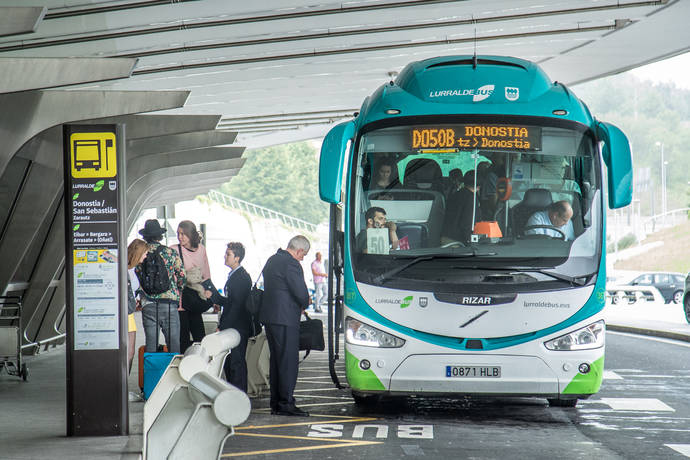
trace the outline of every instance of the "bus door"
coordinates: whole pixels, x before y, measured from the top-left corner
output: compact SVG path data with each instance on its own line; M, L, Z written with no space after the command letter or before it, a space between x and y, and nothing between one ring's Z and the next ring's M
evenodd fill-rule
M335 368L336 363L339 359L340 347L340 337L343 332L343 290L344 239L343 224L343 213L341 205L331 204L330 209L329 242L328 287L328 345L329 369L332 380L338 389L347 387L342 384Z

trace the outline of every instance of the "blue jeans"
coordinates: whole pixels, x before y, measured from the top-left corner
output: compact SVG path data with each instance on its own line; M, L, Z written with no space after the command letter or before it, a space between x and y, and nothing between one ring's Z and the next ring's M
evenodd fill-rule
M327 285L327 282L315 283L314 304L314 309L317 311L321 310L321 306L324 299L328 300L327 299L328 294Z
M159 327L162 329L169 352L180 353L180 328L179 315L177 309L180 302L163 299L151 301L142 307L142 319L146 341L145 352L156 352L158 347Z

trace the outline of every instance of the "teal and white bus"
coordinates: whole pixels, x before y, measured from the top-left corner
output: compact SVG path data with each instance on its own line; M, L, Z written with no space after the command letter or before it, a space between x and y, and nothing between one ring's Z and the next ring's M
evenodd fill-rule
M562 84L551 80L536 64L522 59L497 56L447 56L410 63L394 80L378 88L364 103L352 121L336 125L323 140L320 163L320 197L331 205L331 234L329 304L329 351L332 378L340 385L334 362L340 358L339 332L345 335L344 353L346 378L357 403L368 403L382 395L507 395L544 397L551 405L568 406L599 391L604 367L605 324L601 314L605 301L605 200L611 209L628 205L632 194L632 163L628 139L616 126L595 120L584 103Z

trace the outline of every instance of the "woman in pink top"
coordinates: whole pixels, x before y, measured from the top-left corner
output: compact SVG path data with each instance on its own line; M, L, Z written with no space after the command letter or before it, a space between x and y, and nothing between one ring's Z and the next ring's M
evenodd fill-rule
M201 237L194 223L188 220L179 222L177 233L179 244L172 246L180 255L187 275L187 284L182 293L182 308L179 312L180 322L180 349L182 354L194 342L200 342L205 335L202 313L210 308L211 304L204 295L204 288L200 284L210 278L210 269L205 247L201 243Z

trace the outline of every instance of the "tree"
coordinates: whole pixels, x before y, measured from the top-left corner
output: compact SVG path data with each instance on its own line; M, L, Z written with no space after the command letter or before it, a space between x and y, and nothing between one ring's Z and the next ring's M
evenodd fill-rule
M318 197L318 152L308 141L259 149L247 150L244 155L246 162L236 177L221 186L221 192L316 224L326 221L328 216L328 207Z
M635 169L647 167L651 172L651 179L655 187L635 194L641 201L643 212L649 214L659 212L661 176L661 151L657 142L664 144L664 160L669 163L666 167L666 184L669 210L687 205L684 198L688 187L688 178L685 165L690 154L690 91L679 88L672 83L654 84L648 81L641 81L632 75L619 75L598 80L574 87L574 92L585 101L597 119L614 123L624 131L629 138L633 151L633 165ZM658 203L655 208L653 202Z

